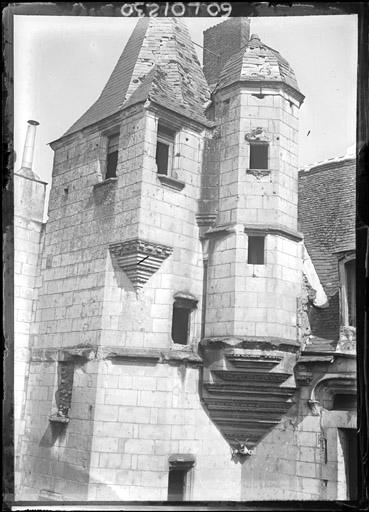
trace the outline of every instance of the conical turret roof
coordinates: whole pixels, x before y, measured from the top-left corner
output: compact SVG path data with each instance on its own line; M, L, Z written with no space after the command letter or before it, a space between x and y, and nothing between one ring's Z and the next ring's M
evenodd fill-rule
M253 34L245 47L231 57L224 66L218 82L217 89L220 89L239 81L266 82L281 82L291 87L303 97L298 86L294 71L286 60L281 56L279 52L264 44L260 39L258 35Z
M209 100L210 93L186 25L176 18L150 18L146 17L139 20L126 46L101 94L97 100L65 134L70 134L98 122L132 104L149 99L190 118L202 122L206 122L203 105Z

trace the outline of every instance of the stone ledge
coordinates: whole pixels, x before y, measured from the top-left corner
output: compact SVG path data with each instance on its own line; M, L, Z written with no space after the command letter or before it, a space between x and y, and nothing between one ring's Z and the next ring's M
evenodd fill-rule
M288 229L281 225L273 225L275 226L260 224L261 225L253 224L243 224L243 231L247 234L248 233L254 233L262 235L267 234L279 235L292 240L297 241L301 241L305 238L302 233ZM217 226L210 228L205 234L204 232L203 238L208 238L224 236L238 231L238 228L242 225L233 223L234 224L229 224Z
M180 191L185 187L185 183L184 182L172 177L162 174L158 174L157 176L162 185L175 190Z
M111 185L117 183L118 179L117 177L112 177L99 182L94 184L93 187L94 190L98 189L105 186Z
M31 351L31 360L34 362L38 362L53 361L55 362L72 360L76 358L82 358L88 360L94 359L96 356L96 347L90 346L85 346L79 347L73 346L75 347L68 347L56 349L57 348L33 348Z
M98 359L127 359L144 360L148 361L159 362L161 355L160 350L147 348L141 349L130 348L124 347L100 347L98 350Z
M110 359L117 359L138 360L156 363L186 363L199 366L203 364L202 359L199 355L192 351L184 349L171 349L135 348L115 346L102 346L98 347L68 347L59 349L49 348L38 349L36 348L32 349L31 362L63 362L72 361L76 359L84 359L86 362L95 359L99 360Z
M200 347L203 349L222 349L229 348L252 349L268 350L273 349L277 349L290 352L298 352L300 349L300 345L296 340L275 337L261 336L249 336L245 337L229 336L227 337L211 337L205 338L200 341Z
M247 174L253 175L256 179L260 180L261 178L266 177L270 175L272 171L271 169L247 169L246 171L246 175Z

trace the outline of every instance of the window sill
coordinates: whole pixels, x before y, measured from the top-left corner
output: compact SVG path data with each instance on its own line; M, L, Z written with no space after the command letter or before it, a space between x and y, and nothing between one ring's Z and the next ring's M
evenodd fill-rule
M116 183L118 180L118 178L117 177L113 177L104 180L93 185L94 190L95 190L101 187Z
M157 176L160 181L163 185L167 187L175 190L180 191L185 187L185 183L175 178L171 177L167 175L161 174L158 173Z
M262 177L269 176L271 172L271 169L247 169L245 173L250 174L254 176L258 179L259 179Z
M70 419L69 417L65 416L60 416L56 413L49 416L49 421L52 423L66 424L69 423Z

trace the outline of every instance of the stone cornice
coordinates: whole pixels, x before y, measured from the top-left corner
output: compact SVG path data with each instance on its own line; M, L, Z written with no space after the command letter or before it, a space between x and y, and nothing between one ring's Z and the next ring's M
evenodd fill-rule
M247 87L250 88L258 88L256 89L264 88L281 89L285 92L290 95L297 100L300 107L305 99L305 97L301 92L296 90L295 88L284 82L276 80L247 80L238 79L222 88L216 89L213 94L216 94L220 91L225 91L235 86L235 84L239 88ZM263 94L268 95L268 92Z
M234 348L267 350L272 348L289 352L298 352L300 349L300 344L295 340L276 337L260 336L249 336L245 337L230 336L226 337L211 337L202 339L200 345L201 349L211 350L212 349L223 349Z
M36 362L65 362L82 361L87 362L93 360L105 360L107 359L119 361L127 360L132 362L136 360L145 363L187 364L194 366L202 366L202 358L192 350L180 349L165 349L143 348L136 348L116 346L73 346L75 347L55 348L33 348L31 351L31 361Z
M297 231L294 231L281 225L273 225L275 226L266 225L245 224L243 227L245 233L270 234L282 236L295 241L300 241L304 239L303 234ZM218 237L225 236L237 231L237 227L240 224L228 224L226 225L216 226L210 229L203 234L202 238L213 238Z

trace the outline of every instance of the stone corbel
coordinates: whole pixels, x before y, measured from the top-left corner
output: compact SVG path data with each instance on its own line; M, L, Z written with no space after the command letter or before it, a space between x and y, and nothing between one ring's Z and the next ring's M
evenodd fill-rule
M270 169L260 170L262 169L247 169L246 172L247 174L251 174L252 175L258 180L259 180L264 177L270 175L271 171Z
M162 245L157 243L139 239L128 240L128 241L111 244L109 248L111 253L115 256L118 265L127 275L131 281L135 289L142 288L148 280L160 267L164 260L172 254L172 247Z
M248 142L270 142L270 138L266 133L262 127L256 127L249 132L245 134L245 140Z

